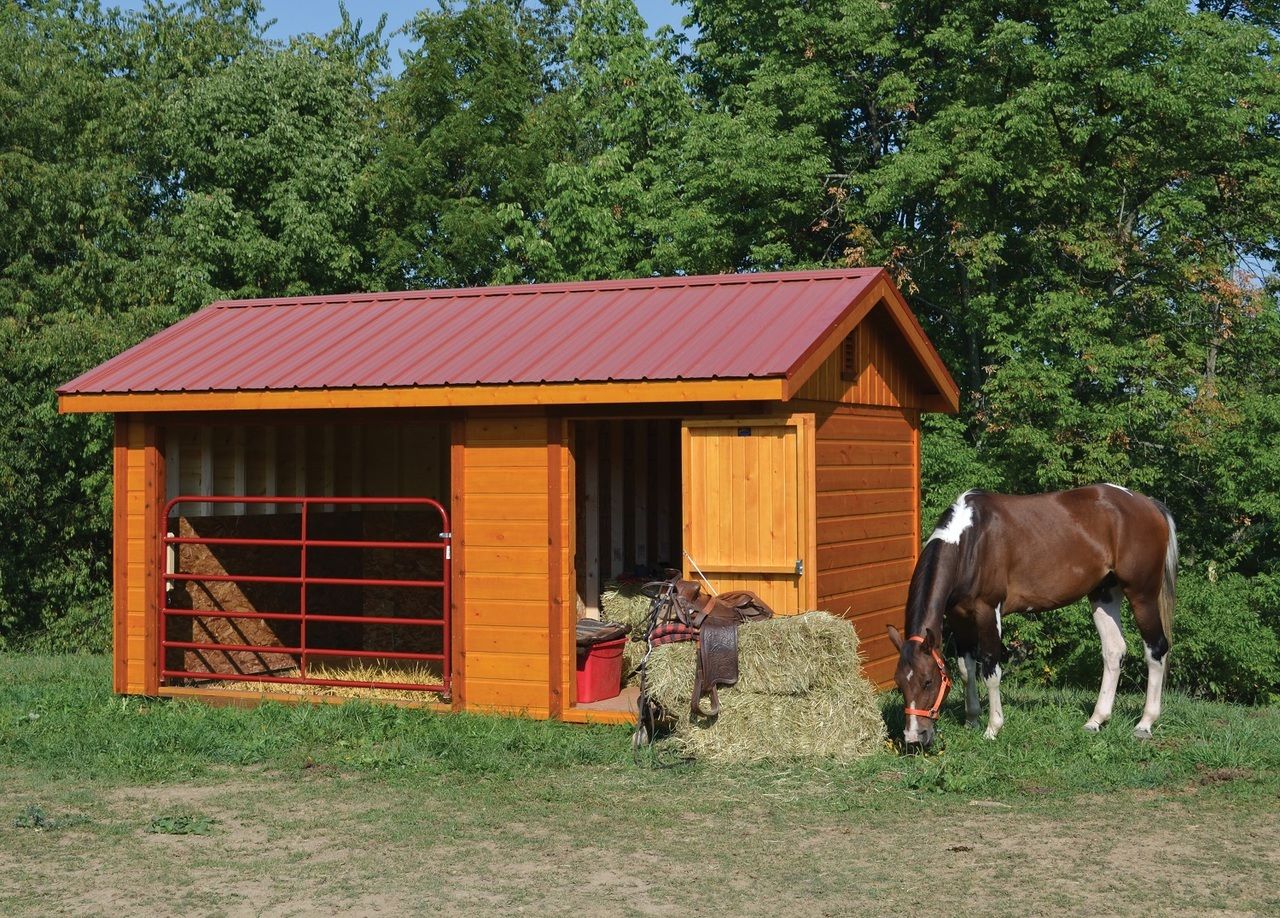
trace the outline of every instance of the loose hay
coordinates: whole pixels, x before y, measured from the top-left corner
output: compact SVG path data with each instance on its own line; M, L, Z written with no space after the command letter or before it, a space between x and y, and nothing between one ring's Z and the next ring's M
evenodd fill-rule
M643 640L647 631L651 600L640 592L643 583L636 581L609 581L600 595L601 614L603 618L609 621L626 624L632 638Z
M849 622L821 611L801 615L778 617L739 628L739 683L720 691L721 713L712 723L691 722L690 706L697 647L691 642L657 646L649 660L648 683L650 694L676 719L673 732L666 742L683 754L708 762L729 763L823 758L846 761L870 754L882 747L886 733L874 687L862 677L857 636Z
M348 665L309 664L308 675L313 678L351 681L352 685L338 686L250 681L246 682L222 682L208 687L232 691L311 696L325 696L425 703L438 703L444 701L440 693L410 689L401 690L363 687L358 683L375 682L421 684L440 684L441 674L428 668L398 668L353 662ZM297 667L273 674L293 678L300 676Z

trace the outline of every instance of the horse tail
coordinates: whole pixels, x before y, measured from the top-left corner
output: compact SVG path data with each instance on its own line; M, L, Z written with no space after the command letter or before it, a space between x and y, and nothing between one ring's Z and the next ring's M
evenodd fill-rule
M1178 545L1175 521L1167 507L1157 501L1156 504L1166 522L1168 529L1168 536L1165 553L1161 587L1158 597L1158 606L1162 630L1166 640L1171 646L1178 558Z

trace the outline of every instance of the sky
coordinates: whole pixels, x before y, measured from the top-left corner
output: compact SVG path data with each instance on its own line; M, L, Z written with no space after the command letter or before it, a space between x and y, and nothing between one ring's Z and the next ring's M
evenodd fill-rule
M263 0L263 21L278 20L268 32L269 37L283 39L291 35L306 32L326 32L339 24L338 0ZM390 39L393 70L400 70L397 51L407 49L406 38L393 34L422 9L437 9L437 0L346 0L346 8L353 19L362 20L366 31L372 28L383 13L387 14L387 34ZM687 14L688 8L673 0L636 0L638 9L652 31L665 24L681 30L680 20ZM142 9L143 0L105 0L104 6L118 5L126 9Z

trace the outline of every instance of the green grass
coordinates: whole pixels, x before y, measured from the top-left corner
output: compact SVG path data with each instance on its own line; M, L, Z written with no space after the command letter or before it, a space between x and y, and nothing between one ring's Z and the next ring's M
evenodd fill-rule
M0 913L32 916L62 910L93 914L396 913L505 914L521 910L551 914L904 914L926 903L941 915L975 911L997 918L1027 914L1275 913L1280 906L1264 844L1280 830L1280 710L1207 703L1173 695L1153 742L1131 738L1141 699L1122 695L1114 724L1095 737L1081 731L1093 693L1008 686L1005 730L995 743L961 727L959 700L944 713L942 749L928 756L900 756L888 748L852 766L817 763L718 769L658 757L637 764L625 728L586 727L508 718L448 715L363 704L212 708L193 701L119 698L111 694L109 663L100 657L0 656ZM900 728L900 699L882 700L891 731Z
M693 778L714 782L718 772L695 764L675 763L675 767L636 767L626 728L569 725L514 718L438 714L375 704L313 705L264 704L254 709L214 708L195 701L115 697L110 690L109 661L97 656L57 657L0 655L0 767L107 782L180 782L227 768L330 769L375 775L392 782L529 778L574 769L593 774L624 775L652 791ZM1114 721L1096 736L1080 729L1094 701L1092 692L1011 686L1006 691L1006 727L994 743L961 726L960 700L954 696L942 719L940 749L927 756L900 756L890 749L849 767L825 764L761 766L745 774L790 782L819 781L828 802L836 808L900 799L903 792L998 800L1062 798L1121 789L1220 785L1222 793L1273 798L1280 789L1280 709L1209 703L1170 693L1154 740L1140 743L1130 736L1142 703L1138 696L1120 696ZM891 735L900 731L900 701L892 694L883 697Z

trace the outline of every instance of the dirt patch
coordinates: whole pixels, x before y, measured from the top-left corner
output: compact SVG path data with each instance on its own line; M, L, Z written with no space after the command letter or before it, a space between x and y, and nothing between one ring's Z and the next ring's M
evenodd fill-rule
M781 793L744 783L695 779L682 798L642 796L643 779L627 772L601 791L581 791L582 776L508 781L443 781L402 786L366 776L336 776L303 769L286 774L227 771L199 784L120 787L101 792L18 778L0 823L0 901L6 914L147 914L160 911L223 915L386 915L426 910L457 915L532 912L585 916L642 915L902 914L916 909L921 850L928 854L931 908L940 913L1108 915L1162 913L1230 915L1274 913L1280 902L1269 880L1280 874L1280 854L1266 841L1280 833L1280 810L1235 807L1215 792L1150 800L1132 792L1060 802L1042 797L999 807L969 805L967 800L902 796L895 804L851 812L828 809L811 787ZM39 802L50 812L84 811L89 821L72 831L43 833L13 829L13 814ZM217 820L208 835L162 835L147 830L161 812L202 814Z

